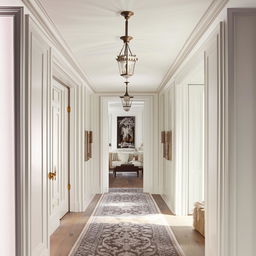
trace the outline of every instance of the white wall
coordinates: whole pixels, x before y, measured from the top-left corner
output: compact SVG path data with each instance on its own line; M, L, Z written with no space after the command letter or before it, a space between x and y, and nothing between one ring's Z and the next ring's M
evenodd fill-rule
M204 200L204 85L189 84L188 89L188 209L187 213L192 213L194 208L194 204L195 202Z
M85 210L93 196L97 191L97 187L92 183L97 182L94 178L93 163L92 159L85 162L84 157L84 130L92 130L92 122L91 118L92 106L91 100L92 92L86 83L70 65L63 55L62 51L58 49L46 35L44 31L28 16L26 26L28 33L27 42L28 50L26 53L29 57L26 63L28 67L25 74L28 84L27 99L26 104L28 104L28 123L26 124L28 128L28 150L29 154L27 159L29 168L25 177L28 181L27 183L28 217L29 229L27 232L29 244L27 255L49 255L48 209L49 199L47 196L48 186L48 179L45 179L50 169L50 151L49 146L51 134L51 127L48 118L51 105L51 94L50 94L53 77L58 80L66 86L70 88L70 104L71 108L70 117L70 182L71 186L70 195L70 210L76 212Z
M228 180L230 184L230 206L229 215L231 248L228 255L240 256L245 255L251 256L255 255L256 247L256 223L255 219L256 203L255 194L256 196L256 170L255 172L256 160L255 156L256 148L256 138L255 134L256 126L256 39L256 8L252 10L238 10L230 11L229 22L230 35L229 39L229 81L228 94L229 104L228 111L229 115L228 138L229 142L227 146L229 150L228 155L228 169L229 175Z
M173 138L173 159L169 160L163 159L161 150L160 161L163 163L161 167L163 172L163 195L170 208L175 214L184 215L191 213L191 206L196 201L203 200L203 152L203 119L203 96L202 92L204 89L204 77L203 54L198 54L195 58L190 61L181 72L179 72L168 88L160 93L160 97L159 102L161 110L160 123L160 132L164 131L172 130ZM198 118L191 112L193 109L196 113ZM197 114L197 110L201 110L201 116ZM196 89L200 86L201 98L200 97L200 92ZM195 169L196 164L197 168Z
M175 116L175 104L174 100L175 94L175 86L173 83L169 89L159 96L159 104L160 114L159 118L160 122L159 127L160 125L160 131L167 131L171 130L173 138L173 147L172 145L173 156L172 160L167 160L163 158L163 145L161 144L159 145L160 149L159 160L161 168L162 165L162 193L164 198L168 204L172 212L176 212L176 197L175 199L176 183L175 181L176 177L175 168L175 164L176 150L175 152L176 145L176 141L175 139L176 135L176 131L174 128L175 120L174 122ZM160 142L160 135L159 137L159 144Z
M15 179L15 165L14 126L14 69L13 62L14 58L13 45L13 17L0 17L0 96L0 114L1 118L0 127L0 139L1 149L0 156L1 168L0 191L1 214L0 223L1 228L0 233L0 239L1 243L0 250L0 255L5 255L14 256L15 255Z
M144 104L140 105L133 104L130 111L128 112L124 111L120 102L119 104L114 103L114 104L110 102L109 105L109 141L112 145L110 149L112 151L116 151L117 149L117 117L120 116L135 116L135 146L136 148L140 147L143 142L143 132L144 114L143 116L144 108Z
M25 14L30 16L22 16L23 21L21 25L21 47L24 65L21 70L24 81L19 85L21 89L21 103L22 127L26 136L22 136L21 155L23 168L20 174L22 178L17 184L17 189L19 184L24 185L18 193L21 198L20 202L22 215L17 216L22 222L21 250L17 251L22 255L28 256L37 255L49 255L48 214L48 173L51 169L49 163L49 144L51 133L51 128L48 121L51 99L50 94L53 75L70 88L71 94L71 177L71 211L81 211L85 209L95 193L99 192L98 182L99 177L95 176L93 160L84 163L84 129L93 129L91 113L93 104L90 100L93 93L81 71L72 58L67 52L63 43L59 41L58 35L46 20L39 8L33 9L28 2L28 7L24 8ZM8 202L8 206L4 207L6 216L0 218L4 221L1 225L5 233L1 243L1 249L9 251L0 255L14 255L15 246L14 223L15 212L14 207L14 175L12 171L14 158L12 139L13 141L13 121L12 116L13 108L13 88L10 80L7 92L3 86L7 82L1 80L1 102L6 105L1 108L2 114L1 131L8 127L9 135L5 135L5 140L0 144L5 145L7 139L10 148L6 147L1 157L3 169L8 159L8 174L13 177L2 177L4 191L1 193ZM1 35L2 39L0 43L1 49L1 64L5 59L2 53L3 47L9 47L4 50L6 57L12 52L12 40L6 35ZM0 70L1 74L0 79L9 79L11 75L4 71L6 67L10 71L13 71L6 63ZM3 4L25 6L21 1L2 1ZM8 119L4 120L6 112L6 106L9 112ZM12 33L12 28L8 28L8 34ZM8 153L8 157L4 157L4 153ZM35 18L38 14L42 19ZM10 55L7 60L12 60ZM4 242L8 238L9 242ZM4 189L6 184L8 188Z
M254 129L255 103L255 28L255 13L246 14L246 10L242 10L233 16L227 21L227 8L224 8L190 53L177 72L182 72L187 62L197 54L200 50L204 52L205 58L206 92L206 139L206 160L205 165L207 174L205 178L206 184L206 256L217 255L226 256L255 255L255 219L252 215L255 211L255 165L253 155L255 151ZM228 1L227 7L255 7L255 1L237 1ZM167 87L172 88L176 81L177 73L171 79ZM166 88L160 94L166 94L168 89ZM176 102L181 99L175 98ZM172 181L168 181L170 186ZM219 22L223 21L222 26Z

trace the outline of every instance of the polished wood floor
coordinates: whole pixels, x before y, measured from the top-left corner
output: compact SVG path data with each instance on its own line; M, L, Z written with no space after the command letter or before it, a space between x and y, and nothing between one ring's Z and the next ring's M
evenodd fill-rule
M70 251L75 243L94 210L101 196L102 195L95 195L95 196L92 201L87 208L85 212L77 213L72 212L68 213L61 219L61 223L57 230L51 235L50 240L50 256L67 256Z
M117 175L118 176L114 177L112 172L110 172L109 175L109 187L112 188L143 188L143 178L141 174L141 172L138 178L137 175L135 172L129 172L117 173Z
M69 213L64 216L61 221L60 227L53 233L50 239L50 256L67 256L80 234L87 222L89 218L96 206L101 196L102 195L96 195L88 207L85 212L79 213ZM186 256L204 256L204 238L197 232L192 228L192 223L191 216L187 216L183 217L174 216L160 195L152 195L158 206L161 212L164 216L167 222L172 229L174 233ZM117 183L123 185L122 187L132 187L132 188L140 186L140 189L143 185L143 181L142 177L138 178L136 176L128 175L128 180L129 181L125 180L125 176L118 175L117 179L113 180L110 176L110 183L112 187L117 187ZM132 184L132 180L136 181L136 185Z
M152 195L159 208L161 212L164 216L167 222L171 228L178 242L182 248L185 254L185 256L204 256L205 254L205 240L203 236L198 232L193 229L192 224L192 216L175 216L168 207L167 205L161 196L162 195Z

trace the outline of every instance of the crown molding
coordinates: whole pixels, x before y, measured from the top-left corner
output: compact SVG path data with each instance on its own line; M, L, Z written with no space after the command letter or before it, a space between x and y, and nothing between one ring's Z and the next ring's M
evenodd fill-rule
M71 50L64 39L54 23L51 19L42 5L39 0L22 0L25 6L29 11L34 16L41 26L46 32L55 46L63 55L68 61L74 70L76 71L92 92L95 92L91 82L89 80L87 76L75 58Z
M165 75L162 81L157 90L157 92L159 92L163 90L175 73L190 53L206 31L210 26L217 16L228 2L230 0L213 0L211 4L206 11L194 29L178 54L175 60L171 65L169 69Z
M52 20L49 16L39 0L21 0L27 8L36 19L49 36L51 40L57 48L69 62L73 68L81 77L85 82L87 87L94 93L96 92L92 84L89 80L86 74L75 58L71 50L63 38L61 34ZM178 54L175 60L171 65L160 84L155 92L159 92L164 89L167 84L197 43L229 0L213 0L211 4L206 11L194 29Z

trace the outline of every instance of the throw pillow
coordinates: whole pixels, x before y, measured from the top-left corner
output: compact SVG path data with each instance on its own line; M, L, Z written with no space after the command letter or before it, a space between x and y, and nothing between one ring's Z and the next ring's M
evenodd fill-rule
M124 153L118 153L118 157L121 162L124 163L128 163L129 155L130 154Z
M116 153L112 153L112 160L115 161L119 161L118 154Z

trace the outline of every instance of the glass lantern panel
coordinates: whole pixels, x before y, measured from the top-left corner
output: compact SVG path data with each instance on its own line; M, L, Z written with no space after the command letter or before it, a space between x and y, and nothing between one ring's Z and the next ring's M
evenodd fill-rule
M124 78L128 78L134 74L135 65L136 61L135 59L129 60L127 64L126 59L126 58L124 55L121 61L120 59L118 62L120 75L126 77ZM128 63L128 67L127 65Z

